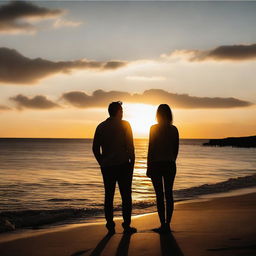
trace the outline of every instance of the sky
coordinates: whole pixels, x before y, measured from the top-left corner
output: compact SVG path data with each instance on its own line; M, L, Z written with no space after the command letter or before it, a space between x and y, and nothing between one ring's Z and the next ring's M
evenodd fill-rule
M217 1L161 2L149 2L67 1L0 1L0 137L35 137L92 138L97 125L108 117L107 108L110 102L119 100L123 102L124 118L130 122L133 129L134 137L147 137L151 125L155 123L155 112L159 104L166 103L172 108L174 119L173 124L177 126L181 138L219 138L231 136L243 136L256 135L256 29L256 2L221 2Z

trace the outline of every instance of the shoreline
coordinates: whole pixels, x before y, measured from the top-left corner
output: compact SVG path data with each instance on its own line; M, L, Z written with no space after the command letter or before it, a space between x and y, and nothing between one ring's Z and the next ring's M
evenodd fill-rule
M83 217L76 219L68 219L63 221L50 223L49 224L41 225L34 227L30 227L18 228L13 231L8 231L0 233L0 243L5 241L9 241L21 238L42 234L54 232L76 227L92 225L103 224L105 223L104 215L100 215L95 217L90 217L83 220ZM195 196L194 198L185 199L183 200L179 200L175 201L175 206L188 204L205 202L209 201L213 199L238 196L256 193L256 186L254 187L250 187L238 189L231 190L231 191L215 193ZM132 215L132 218L138 218L149 215L158 213L156 209L153 211L149 212L136 214ZM115 218L116 221L122 220L121 211L114 212L114 216L118 212ZM154 208L152 206L148 208Z
M179 255L197 256L220 255L256 255L256 225L255 221L256 209L256 192L247 194L219 197L176 203L174 213L172 224L173 231L172 236L161 238L170 240L175 248L180 250L184 253ZM106 235L105 222L93 222L95 223L75 224L71 224L61 227L51 228L43 230L35 230L21 234L0 234L0 255L97 255L101 254L91 254L97 247L97 243ZM132 225L138 227L138 233L132 235L129 247L129 255L168 255L166 254L161 254L162 246L159 242L159 235L150 230L159 225L158 217L156 213L150 213L132 217ZM118 242L122 236L121 222L121 218L116 218L117 228L117 232L103 249L103 255L114 255ZM34 251L41 247L40 252ZM74 254L74 252L82 252L79 254Z

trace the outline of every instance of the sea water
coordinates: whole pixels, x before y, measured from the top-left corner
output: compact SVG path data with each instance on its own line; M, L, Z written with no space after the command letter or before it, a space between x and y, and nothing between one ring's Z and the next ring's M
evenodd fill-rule
M9 213L17 213L20 217L27 212L53 213L78 210L83 213L84 220L103 216L104 188L100 169L92 153L92 139L0 139L0 214L7 217ZM256 186L256 148L211 147L201 146L208 140L188 139L181 139L179 153L177 161L177 172L174 185L174 197L176 201L194 198L199 195L229 191L233 189ZM133 214L155 211L155 195L151 181L146 175L146 164L148 140L144 139L135 139L136 159L132 186L133 208ZM115 210L120 214L121 204L120 195L117 188L115 198Z

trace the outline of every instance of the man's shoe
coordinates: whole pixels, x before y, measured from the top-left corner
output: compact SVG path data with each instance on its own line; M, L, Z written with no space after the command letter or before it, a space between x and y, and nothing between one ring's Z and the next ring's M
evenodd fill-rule
M108 234L115 234L115 223L113 222L109 223L108 224L107 222L106 227L108 230Z
M130 227L125 227L123 233L126 234L132 234L137 232L137 229L133 227L128 226Z
M112 235L115 234L115 228L108 228L108 235Z

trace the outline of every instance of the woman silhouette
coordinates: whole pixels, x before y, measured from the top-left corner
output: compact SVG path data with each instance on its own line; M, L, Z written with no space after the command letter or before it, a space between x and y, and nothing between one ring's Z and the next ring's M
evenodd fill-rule
M148 157L147 176L151 178L154 188L156 194L157 208L160 221L161 225L159 228L153 229L156 232L166 232L170 231L170 224L173 212L174 205L173 196L173 186L174 180L176 173L176 159L178 154L179 144L179 134L177 129L172 123L173 119L172 114L170 107L166 104L160 104L157 110L156 117L158 123L150 127L150 132L148 152ZM166 205L165 206L164 197L166 201Z

